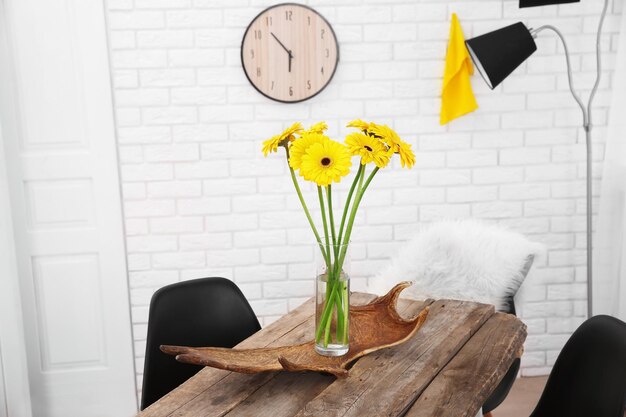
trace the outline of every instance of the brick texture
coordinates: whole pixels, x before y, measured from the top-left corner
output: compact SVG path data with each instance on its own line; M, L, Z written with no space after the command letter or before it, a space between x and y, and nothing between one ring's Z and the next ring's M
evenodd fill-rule
M151 294L162 285L195 277L226 276L239 284L265 326L313 294L313 241L290 183L282 155L263 159L260 142L297 119L307 124L326 119L332 137L344 135L346 121L360 116L393 126L417 153L416 169L402 172L397 163L380 173L367 194L355 228L352 253L353 290L362 290L395 249L424 223L447 217L474 217L506 225L546 244L548 254L539 258L518 297L519 315L530 327L522 373L530 376L548 372L560 347L585 314L584 141L580 113L569 94L562 48L549 31L539 35L537 52L494 92L476 75L472 80L480 110L443 127L438 124L439 99L450 13L457 12L467 38L521 20L533 28L546 23L562 28L570 44L576 85L585 99L594 81L594 37L602 0L539 8L518 9L516 0L308 0L334 26L340 44L341 58L335 77L326 90L311 100L297 104L280 104L262 97L248 83L240 65L239 46L248 22L274 0L108 0L108 26L126 228L132 311L138 380L141 384L148 306ZM604 135L620 10L620 1L611 6L602 45L606 65L594 112L594 176L598 185L604 149ZM304 186L306 198L315 203L313 189Z

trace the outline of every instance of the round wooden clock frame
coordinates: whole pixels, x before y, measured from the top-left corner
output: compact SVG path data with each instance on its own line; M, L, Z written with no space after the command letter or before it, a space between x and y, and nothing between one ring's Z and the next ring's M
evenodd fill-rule
M306 5L295 3L281 3L268 7L255 16L250 23L247 28L242 39L240 54L243 70L248 80L257 91L266 97L273 100L284 103L298 103L316 96L325 89L332 79L336 71L339 60L339 47L335 33L331 25L322 15L312 8ZM273 96L268 91L264 91L255 79L261 76L261 67L257 67L257 74L250 74L246 66L247 62L246 59L252 59L260 54L246 50L246 41L249 34L256 40L260 40L263 35L269 39L274 38L277 47L285 50L285 59L284 65L288 66L289 73L291 72L292 62L298 59L298 55L303 59L310 59L314 55L321 52L316 50L308 51L309 56L302 57L297 51L295 56L292 50L285 46L272 30L262 32L257 28L252 27L269 11L276 8L283 8L291 6L295 7L309 11L325 25L324 29L328 28L334 45L334 52L331 52L329 48L324 48L326 57L330 57L334 53L334 59L329 62L332 66L329 76L313 89L311 79L307 79L305 85L314 91L309 95L291 100ZM269 63L269 50L265 54L268 59L267 65L262 69L267 70L275 63ZM266 16L266 26L273 25L272 17ZM285 10L285 16L286 20L291 20L289 10ZM313 65L317 65L319 60L313 59ZM302 71L310 71L312 67L310 66ZM319 69L313 68L313 75ZM292 87L289 87L288 92L293 92ZM323 38L324 33L320 32L320 36ZM247 52L252 55L246 57ZM320 70L323 74L323 65ZM275 86L272 81L271 87ZM310 16L307 16L309 20L310 23ZM300 79L302 82L305 78Z

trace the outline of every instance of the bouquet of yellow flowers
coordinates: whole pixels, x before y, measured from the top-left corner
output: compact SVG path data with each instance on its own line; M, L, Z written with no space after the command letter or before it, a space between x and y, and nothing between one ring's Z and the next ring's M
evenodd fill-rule
M328 127L325 122L320 122L305 130L300 122L295 123L283 132L265 141L262 150L265 156L278 151L279 146L284 148L292 180L304 212L318 244L325 264L325 270L322 278L325 288L321 293L318 288L318 301L316 311L316 349L319 353L329 355L347 354L349 333L349 289L343 268L356 214L365 192L379 170L386 167L395 154L399 155L401 166L411 168L416 161L410 145L401 139L395 131L385 125L367 122L358 119L350 122L347 126L358 129L346 136L344 143L336 142L324 134ZM344 204L338 230L336 229L332 194L332 183L338 183L350 172L352 157L360 157L360 163ZM296 172L306 180L316 184L324 233L323 240L318 232L298 183ZM368 175L367 167L370 163L375 166Z

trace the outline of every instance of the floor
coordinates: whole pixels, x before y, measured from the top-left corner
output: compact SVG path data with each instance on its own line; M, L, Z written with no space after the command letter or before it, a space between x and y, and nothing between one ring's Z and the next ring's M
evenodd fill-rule
M494 417L528 417L534 409L542 392L548 377L518 378L505 401L496 409L492 412Z
M528 417L534 409L542 392L547 380L547 376L543 377L521 378L517 379L511 391L505 401L496 409L493 412L494 417Z

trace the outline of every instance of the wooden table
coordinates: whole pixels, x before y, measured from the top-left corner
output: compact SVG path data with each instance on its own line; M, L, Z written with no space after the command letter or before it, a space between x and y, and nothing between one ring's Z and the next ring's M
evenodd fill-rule
M140 417L184 417L223 416L278 417L367 416L450 417L475 416L483 403L504 375L516 356L520 354L526 335L526 326L514 316L495 312L493 306L456 300L414 301L400 299L397 310L405 317L412 317L425 306L430 304L430 313L424 325L412 339L401 345L375 352L356 361L347 379L337 379L333 376L314 373L273 372L249 375L230 372L207 367L179 387L139 414ZM236 347L244 348L291 345L313 339L313 300L309 300L300 307L247 339ZM355 293L351 299L354 304L364 304L375 297L369 294Z

